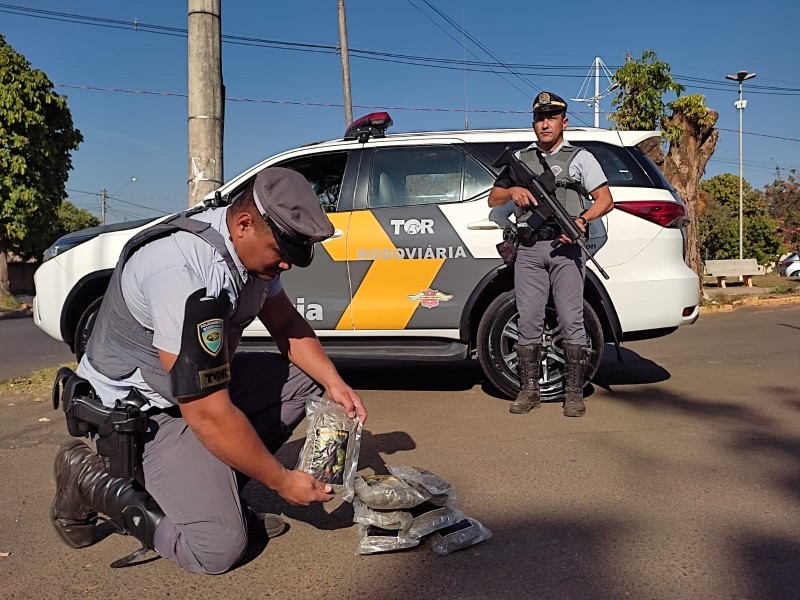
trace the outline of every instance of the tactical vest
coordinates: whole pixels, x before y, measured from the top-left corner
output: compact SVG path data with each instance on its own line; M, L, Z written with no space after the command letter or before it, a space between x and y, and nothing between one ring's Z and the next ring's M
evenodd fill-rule
M132 375L136 369L140 369L144 380L153 390L166 399L174 403L168 375L161 363L157 350L153 345L153 331L145 328L135 319L124 300L121 285L121 275L124 265L133 253L147 243L183 230L196 235L216 249L224 260L234 279L237 295L242 288L243 282L237 267L226 246L223 236L208 223L190 217L207 209L203 207L176 214L161 222L138 233L124 247L113 273L94 325L86 350L88 360L97 371L113 380L122 380Z
M564 144L555 154L545 157L547 163L555 175L556 182L571 182L569 171L571 163L582 149L582 148ZM571 216L578 217L584 209L581 198L577 191L557 186L555 195L558 200ZM520 159L537 175L541 175L544 171L536 152L536 147L520 151Z

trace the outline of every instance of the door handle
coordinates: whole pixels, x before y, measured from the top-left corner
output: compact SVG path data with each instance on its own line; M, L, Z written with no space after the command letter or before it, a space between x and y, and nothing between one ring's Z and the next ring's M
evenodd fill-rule
M339 229L335 229L335 230L332 236L321 242L322 243L324 243L331 240L336 239L343 237L343 231Z

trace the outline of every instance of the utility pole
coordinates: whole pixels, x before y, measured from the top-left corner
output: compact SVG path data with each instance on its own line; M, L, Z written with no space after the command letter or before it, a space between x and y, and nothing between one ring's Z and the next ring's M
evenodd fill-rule
M106 224L106 211L108 194L107 193L107 189L103 188L100 194L101 224L104 225Z
M224 87L222 80L221 55L221 0L188 0L188 207L197 204L209 193L220 187L223 182Z
M345 7L344 0L338 0L338 16L342 70L343 88L346 128L353 122L352 108L349 59L348 40L347 31Z
M581 87L577 98L571 98L571 100L579 102L585 102L594 108L594 127L599 128L600 124L600 100L607 96L619 87L618 83L613 82L613 76L605 65L600 57L596 57ZM600 83L601 75L605 75L609 85L601 92ZM589 93L589 80L594 78L594 94L589 97L585 95Z

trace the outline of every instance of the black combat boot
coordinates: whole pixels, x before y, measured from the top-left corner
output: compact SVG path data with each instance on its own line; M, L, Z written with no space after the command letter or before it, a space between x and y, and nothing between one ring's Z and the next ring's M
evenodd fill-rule
M509 412L513 414L522 414L527 413L541 405L540 389L539 382L541 361L544 357L543 346L539 344L517 345L518 373L520 381L520 391L517 397L510 407Z
M116 478L108 474L100 457L80 440L71 440L59 449L55 463L55 472L57 489L50 518L61 538L71 547L81 547L91 545L98 512L103 514L124 533L132 535L144 545L142 550L116 562L111 566L124 566L148 550L152 550L155 529L164 514L149 494L134 487L133 480Z
M577 344L563 343L566 369L565 380L565 391L563 412L564 416L573 417L580 417L584 415L586 411L583 395L585 369L586 363L586 347Z
M57 452L54 464L54 476L56 484L56 490L51 507L50 520L59 537L70 547L79 548L91 545L94 541L94 534L98 514L88 505L81 492L78 483L80 475L83 471L101 460L85 443L77 439L72 439L61 446Z

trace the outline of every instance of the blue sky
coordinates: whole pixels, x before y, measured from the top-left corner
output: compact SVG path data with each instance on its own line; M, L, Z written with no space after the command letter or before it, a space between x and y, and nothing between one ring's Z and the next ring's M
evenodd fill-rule
M743 69L758 75L745 84L744 141L744 177L757 188L773 180L776 169L800 169L800 46L797 28L799 5L768 0L753 4L713 1L702 3L678 0L668 3L592 2L576 0L536 12L541 3L527 1L431 0L346 0L349 43L351 50L463 60L462 36L430 8L432 4L505 63L527 65L524 76L427 67L351 57L352 94L355 117L379 108L390 108L395 132L464 129L466 105L470 129L529 126L530 99L542 88L568 98L576 97L596 55L612 70L623 63L627 51L638 59L644 49L654 49L691 93L705 94L707 103L719 113L720 141L705 176L728 172L738 174L738 114L734 107L738 87L723 76ZM72 201L99 214L97 192L104 187L110 192L108 223L171 212L185 207L187 170L186 37L74 23L7 12L14 6L117 20L186 29L188 3L162 0L73 1L13 0L0 4L0 33L37 68L42 69L66 96L76 124L86 139L74 156L74 168L68 184ZM313 141L340 137L344 128L340 59L337 55L223 43L223 74L227 93L224 155L226 180L271 154ZM337 0L298 0L288 3L223 0L222 34L297 43L329 46L338 44ZM573 126L594 122L590 107L571 101L569 118ZM466 39L467 61L496 62ZM60 86L79 86L132 91L102 91ZM610 96L600 106L610 112Z

